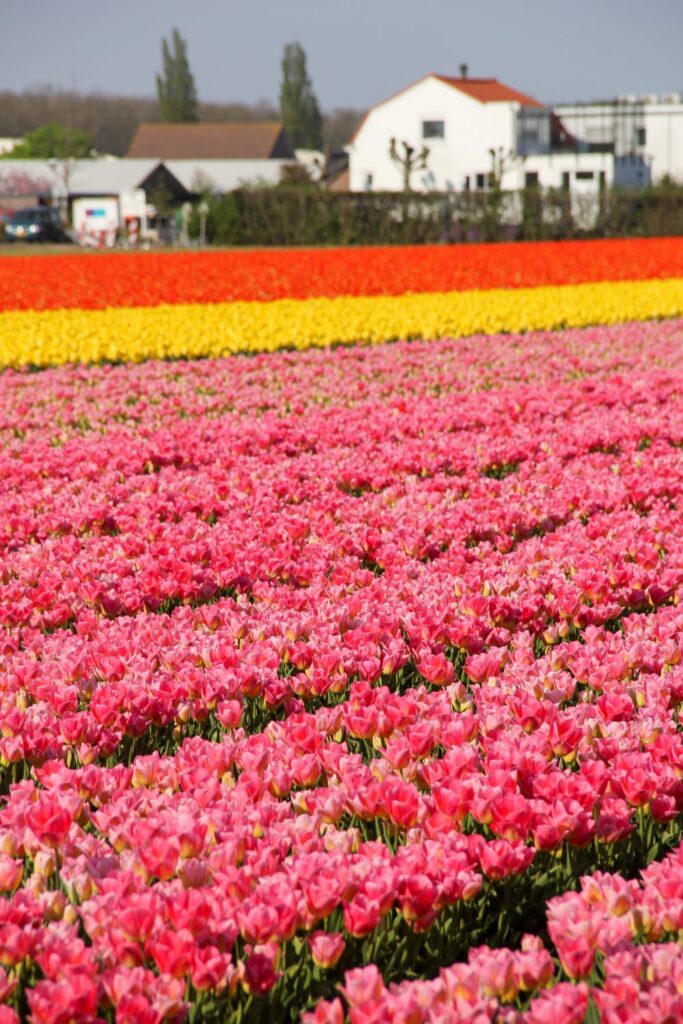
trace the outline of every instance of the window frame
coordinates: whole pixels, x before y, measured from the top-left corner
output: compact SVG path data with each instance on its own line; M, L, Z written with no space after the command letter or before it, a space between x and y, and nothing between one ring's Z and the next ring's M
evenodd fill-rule
M442 119L421 119L421 139L424 141L436 142L441 141L445 141L446 135L446 124L445 119L441 118ZM427 125L432 126L441 125L441 134L426 134Z

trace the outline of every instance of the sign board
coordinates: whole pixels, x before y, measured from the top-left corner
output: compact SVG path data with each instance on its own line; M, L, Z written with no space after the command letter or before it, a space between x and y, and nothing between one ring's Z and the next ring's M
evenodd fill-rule
M88 197L74 199L72 206L72 221L79 240L83 244L112 246L116 238L116 233L119 227L119 204L117 198L105 197Z

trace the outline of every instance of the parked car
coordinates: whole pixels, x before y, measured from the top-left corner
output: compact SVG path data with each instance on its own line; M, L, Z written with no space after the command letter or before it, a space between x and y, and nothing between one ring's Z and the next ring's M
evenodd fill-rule
M70 240L60 221L58 211L51 207L37 207L19 210L12 215L4 226L5 241L41 242L62 242Z

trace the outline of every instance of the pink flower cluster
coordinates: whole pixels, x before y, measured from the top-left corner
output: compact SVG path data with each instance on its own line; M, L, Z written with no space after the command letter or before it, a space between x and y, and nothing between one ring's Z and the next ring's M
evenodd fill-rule
M619 875L597 872L581 879L581 891L552 898L548 904L548 928L564 972L579 984L558 983L555 963L540 939L524 935L519 950L482 948L470 950L467 962L443 968L435 980L404 982L386 987L375 965L347 972L341 990L342 998L320 1002L314 1012L304 1015L305 1024L355 1024L378 1021L429 1024L444 1021L486 1021L516 1024L578 1024L584 1020L591 999L603 1024L623 1024L626 1020L652 1024L680 1020L683 1015L683 950L677 940L683 927L683 849L679 849L643 871L640 880L627 881ZM591 984L598 954L601 958L602 984ZM512 1005L522 997L528 1007L522 1011Z
M589 987L584 983L575 985L556 981L554 961L539 939L526 934L518 951L483 947L470 950L467 962L443 968L434 980L405 981L386 987L375 965L347 971L341 991L343 998L320 1002L314 1011L303 1015L304 1024L382 1024L459 1024L464 1021L479 1024L582 1024L589 1007ZM521 998L529 1002L525 1012L511 1005Z
M674 940L676 856L648 869L637 884L617 875L676 843L683 804L683 609L683 424L680 322L535 335L206 362L56 370L0 376L0 783L0 1024L28 1015L35 1024L180 1020L228 1020L258 997L272 999L273 1015L300 1012L327 978L346 978L340 999L320 1003L313 1020L495 1021L563 1024L584 1019L590 997L606 1022L626 1020L620 986L643 1008L677 1006ZM560 960L531 935L517 949L488 949L517 905L548 900L548 929ZM384 986L429 952L437 979Z

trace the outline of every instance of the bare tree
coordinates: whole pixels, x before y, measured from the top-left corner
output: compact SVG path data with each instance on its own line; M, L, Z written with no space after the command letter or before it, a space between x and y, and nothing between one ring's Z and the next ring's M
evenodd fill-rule
M515 167L520 166L524 161L524 156L517 154L512 150L506 150L501 146L489 149L489 154L491 158L491 170L489 174L489 188L492 190L501 190L502 186L504 175Z
M397 144L397 140L392 137L390 141L389 155L392 160L401 170L403 181L403 190L407 192L411 191L411 175L414 170L426 169L429 152L429 148L424 145L418 153L414 147L404 140Z

